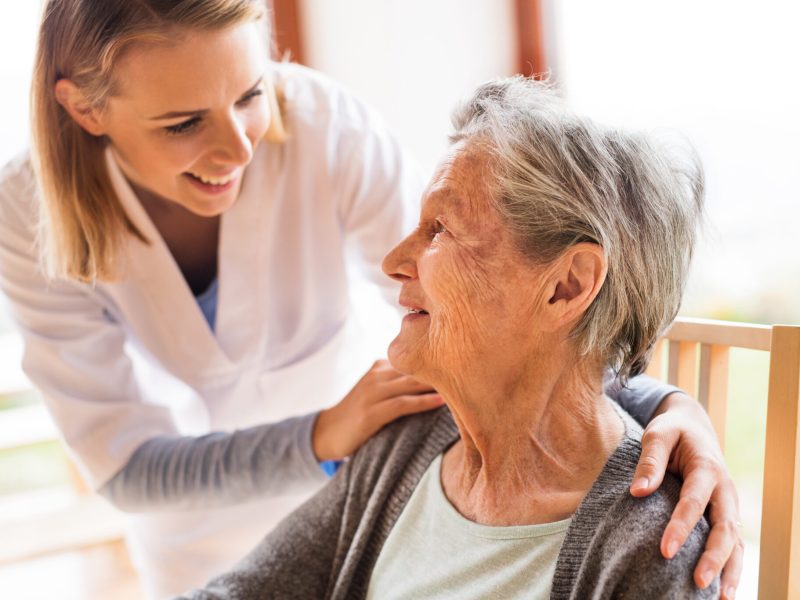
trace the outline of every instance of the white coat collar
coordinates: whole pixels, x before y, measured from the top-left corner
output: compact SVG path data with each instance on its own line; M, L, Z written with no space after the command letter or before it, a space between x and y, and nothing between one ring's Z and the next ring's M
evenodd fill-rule
M264 338L265 283L259 266L263 243L264 220L268 212L263 206L264 197L254 192L252 178L263 184L262 177L251 177L251 166L246 170L239 199L221 218L218 266L219 291L215 333L211 331L187 283L166 244L128 183L110 149L106 149L106 160L111 181L128 217L150 243L145 245L131 235L122 267L125 285L144 290L149 307L145 312L151 321L150 326L159 328L162 337L171 347L172 358L199 376L212 376L221 371L227 371L258 358L260 343Z

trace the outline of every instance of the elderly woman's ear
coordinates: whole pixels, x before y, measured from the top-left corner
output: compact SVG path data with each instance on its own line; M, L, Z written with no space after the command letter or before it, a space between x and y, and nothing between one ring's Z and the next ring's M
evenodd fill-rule
M577 244L571 247L553 262L548 284L547 295L548 305L544 309L548 316L549 329L554 331L568 325L573 325L589 308L601 289L607 275L607 261L602 247L596 244L587 242Z

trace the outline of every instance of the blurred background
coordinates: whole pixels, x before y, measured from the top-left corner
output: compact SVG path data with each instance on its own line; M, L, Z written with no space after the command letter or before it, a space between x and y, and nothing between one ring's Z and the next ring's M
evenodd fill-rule
M800 322L800 256L795 239L800 213L800 93L795 64L800 54L800 37L794 35L800 16L798 4L784 1L674 0L668 3L627 0L337 0L274 1L277 53L329 74L374 106L429 173L445 148L451 107L482 81L502 75L547 73L575 109L606 123L651 130L676 129L696 146L706 167L708 221L693 268L682 315L770 324ZM20 590L13 597L113 598L138 598L138 587L120 540L120 515L87 498L36 395L19 372L20 343L0 300L0 590ZM731 402L725 443L727 459L739 487L747 544L745 575L738 597L755 599L768 359L764 352L733 350L730 367ZM0 7L0 165L26 149L28 142L27 97L40 3L19 1ZM49 526L69 530L57 536L33 534Z

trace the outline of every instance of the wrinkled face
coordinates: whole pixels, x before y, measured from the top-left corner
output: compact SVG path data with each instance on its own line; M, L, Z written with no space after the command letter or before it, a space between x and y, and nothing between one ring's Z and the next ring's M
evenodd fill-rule
M536 297L542 293L543 269L526 260L514 246L509 232L490 203L490 193L485 183L488 177L485 154L457 145L450 156L441 163L425 193L418 228L388 254L383 263L383 272L402 283L400 302L409 312L403 319L400 333L389 346L389 357L395 368L434 383L446 372L456 376L468 370L523 360L535 343Z
M264 78L267 58L262 32L252 22L217 31L186 32L175 45L136 45L123 55L114 71L117 93L109 99L100 118L123 172L135 184L202 216L218 215L234 203L239 193L243 174L260 139L264 137L270 121Z

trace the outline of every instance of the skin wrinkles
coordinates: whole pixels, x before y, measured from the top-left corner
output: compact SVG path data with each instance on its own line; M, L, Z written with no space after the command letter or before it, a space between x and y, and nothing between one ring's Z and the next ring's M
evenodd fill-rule
M508 304L503 291L494 286L492 274L509 270L511 266L499 259L494 250L498 239L505 235L497 222L484 218L488 192L481 182L486 176L487 164L483 156L470 152L461 152L458 163L448 160L435 178L427 196L429 205L423 214L420 230L424 232L426 221L433 215L450 227L449 231L438 236L431 242L428 252L430 259L420 264L420 278L425 279L434 271L440 296L431 299L430 311L437 311L429 332L431 357L429 364L440 365L445 372L458 368L474 368L481 363L483 349L491 345L495 318L508 312ZM441 349L447 349L446 355L442 355ZM460 154L457 146L454 156ZM471 302L463 302L468 296ZM490 313L494 318L485 318Z
M420 226L385 258L384 270L403 283L403 295L431 314L404 321L401 331L388 350L393 366L435 387L447 401L462 437L443 457L442 482L446 495L459 512L474 521L494 525L543 523L565 518L573 513L623 435L623 425L608 401L602 397L602 361L581 359L569 338L569 332L591 302L567 321L556 316L559 296L567 295L576 284L566 275L577 250L544 266L524 257L493 207L486 183L487 161L482 153L460 144L440 167L424 196ZM451 230L432 235L437 220L447 224ZM581 278L581 262L574 270ZM511 503L510 498L526 500Z

